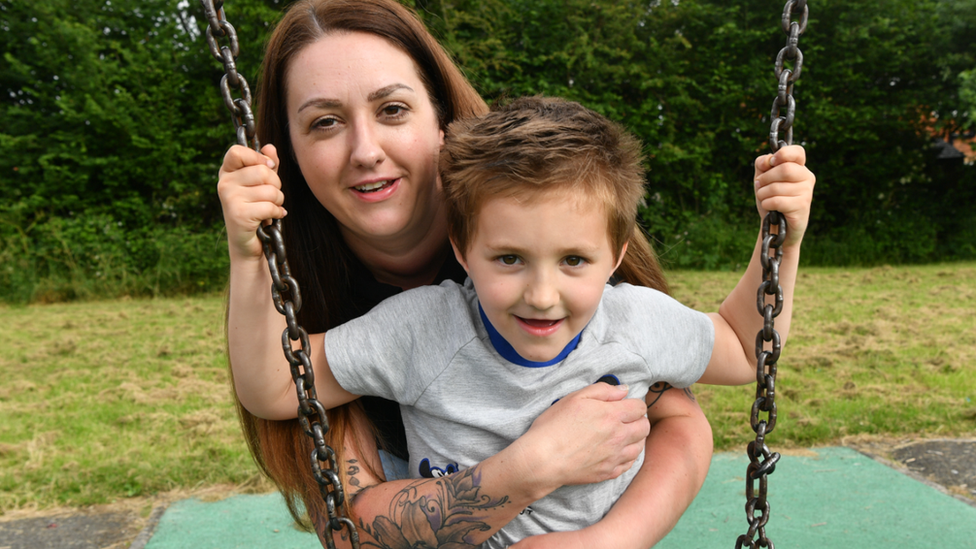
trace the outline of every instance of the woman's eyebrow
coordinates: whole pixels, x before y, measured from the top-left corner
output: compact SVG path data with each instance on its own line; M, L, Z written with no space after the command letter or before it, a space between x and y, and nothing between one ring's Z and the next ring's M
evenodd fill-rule
M313 98L302 104L297 110L298 114L307 108L316 107L326 109L342 107L342 102L336 99L322 98ZM404 89L414 93L413 88L401 83L394 83L372 92L367 97L367 101L372 102L387 97L399 89Z
M337 108L341 106L341 102L335 99L319 98L313 98L301 105L296 112L300 113L305 109L311 107L316 107L326 109L333 108Z
M384 98L390 95L394 92L400 89L405 89L414 92L413 88L401 83L394 83L379 89L370 93L366 99L370 102Z

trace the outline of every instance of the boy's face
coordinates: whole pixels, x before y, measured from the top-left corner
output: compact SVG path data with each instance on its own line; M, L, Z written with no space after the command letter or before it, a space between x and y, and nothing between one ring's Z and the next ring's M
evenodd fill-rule
M524 359L541 362L553 359L590 321L600 301L606 283L619 264L610 243L607 218L601 204L564 193L536 198L525 204L511 197L488 200L479 213L475 232L464 257L454 248L459 261L472 279L484 312L492 324Z

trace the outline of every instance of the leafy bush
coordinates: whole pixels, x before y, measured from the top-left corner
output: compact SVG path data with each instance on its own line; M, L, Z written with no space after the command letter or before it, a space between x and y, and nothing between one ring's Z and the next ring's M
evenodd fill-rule
M31 225L24 231L16 221L0 218L0 296L0 300L10 303L44 302L124 296L149 296L222 291L225 286L229 266L222 226L206 230L156 227L126 231L121 222L105 214L70 218L53 217Z
M204 41L205 19L197 1L147 0L0 0L0 176L1 300L15 302L209 289L221 282L220 208L213 187L219 162L234 136L216 87L223 72ZM648 199L641 217L668 264L685 268L734 269L749 255L756 228L751 182L753 158L766 150L770 106L774 95L773 60L786 41L780 26L781 4L764 0L652 2L597 0L407 0L456 58L478 90L489 100L533 94L560 95L580 102L629 127L644 142L648 171ZM938 160L931 137L971 131L976 61L970 38L976 33L976 0L850 0L815 4L801 47L805 54L803 73L794 93L798 102L797 141L805 146L818 186L804 260L807 264L863 265L973 258L976 254L975 167ZM242 43L237 65L254 86L267 34L287 0L232 0L225 5ZM213 258L192 251L220 247Z

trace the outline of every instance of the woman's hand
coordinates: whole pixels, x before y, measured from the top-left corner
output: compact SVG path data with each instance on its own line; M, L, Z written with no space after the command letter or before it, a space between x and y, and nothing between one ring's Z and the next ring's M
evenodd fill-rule
M630 468L641 452L650 429L644 400L626 398L627 388L597 383L562 398L536 419L528 431L509 447L515 457L511 462L530 485L538 489L536 500L563 485L587 484L615 478Z
M265 220L272 218L282 218L287 213L283 207L284 197L276 170L278 165L277 151L273 145L264 146L261 153L240 145L234 145L227 151L219 172L219 180L217 186L225 221L231 259L262 257L261 243L256 235L257 228Z

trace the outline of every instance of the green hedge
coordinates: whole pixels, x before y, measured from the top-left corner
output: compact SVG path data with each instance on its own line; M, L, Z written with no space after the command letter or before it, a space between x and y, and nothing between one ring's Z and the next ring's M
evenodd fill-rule
M197 1L145 0L0 0L0 273L0 301L19 302L213 290L224 285L226 265L219 204L214 189L216 170L234 135L217 89L222 69L205 47L203 13ZM753 157L766 151L769 111L776 89L772 62L786 39L779 26L783 2L767 0L697 0L633 2L610 0L403 0L416 9L487 100L541 93L572 98L624 124L642 139L647 157L648 197L641 217L668 266L681 268L736 269L747 259L757 226L751 182ZM963 135L974 129L976 0L824 0L812 4L808 31L800 40L806 63L795 93L798 102L797 141L804 145L819 182L803 262L818 265L868 265L976 258L976 166L939 159L932 136ZM254 85L267 32L288 2L281 0L228 0L224 6L241 39L240 69Z

